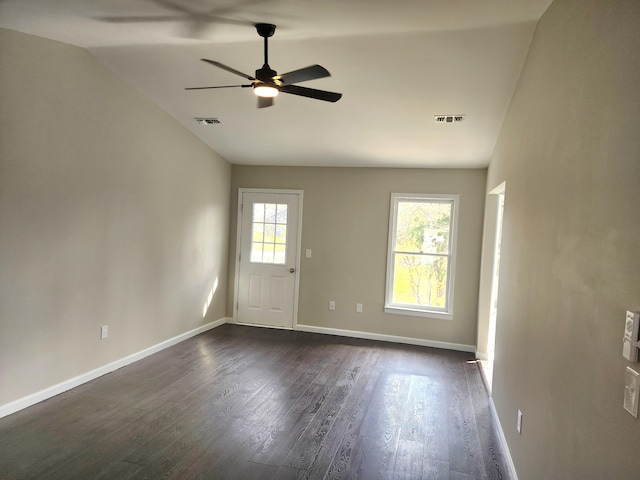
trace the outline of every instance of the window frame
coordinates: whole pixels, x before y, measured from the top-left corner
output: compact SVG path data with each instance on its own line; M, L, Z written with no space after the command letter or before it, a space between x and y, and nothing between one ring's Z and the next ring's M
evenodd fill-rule
M459 200L459 194L421 194L391 193L388 241L384 313L388 313L451 320L453 316L454 278L457 247L457 235ZM447 267L445 307L437 307L406 304L392 302L395 264L395 248L398 206L402 202L416 202L431 203L431 201L439 203L446 202L452 202L452 211L449 228L449 248Z

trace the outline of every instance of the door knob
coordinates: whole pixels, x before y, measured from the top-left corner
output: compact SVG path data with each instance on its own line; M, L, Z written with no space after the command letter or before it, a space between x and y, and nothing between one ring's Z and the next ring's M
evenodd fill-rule
M291 273L294 273L295 271L295 267L294 269L293 267L289 269L290 274Z

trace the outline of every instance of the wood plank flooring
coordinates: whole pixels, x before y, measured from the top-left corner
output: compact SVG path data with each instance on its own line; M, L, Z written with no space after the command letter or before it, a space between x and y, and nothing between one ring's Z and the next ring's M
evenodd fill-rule
M12 479L181 479L250 480L323 479L407 479L478 480L510 479L477 365L470 354L419 347L298 332L224 325L65 393L0 420L0 479Z

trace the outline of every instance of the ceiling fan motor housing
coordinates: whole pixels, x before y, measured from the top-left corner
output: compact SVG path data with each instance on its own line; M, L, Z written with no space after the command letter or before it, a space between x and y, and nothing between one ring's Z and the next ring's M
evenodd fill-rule
M255 25L258 33L261 37L265 38L273 36L275 32L276 26L272 24L263 23L259 23Z
M273 84L274 82L273 77L277 76L277 72L271 69L266 63L262 68L255 71L255 78L260 81L266 83Z

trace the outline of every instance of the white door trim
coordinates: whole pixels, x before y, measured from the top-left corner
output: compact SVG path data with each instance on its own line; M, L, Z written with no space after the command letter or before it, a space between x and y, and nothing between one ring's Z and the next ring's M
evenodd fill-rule
M241 325L244 323L238 322L238 317L240 270L240 258L242 235L242 197L244 193L285 194L291 194L298 195L299 199L298 213L297 250L295 261L296 277L295 275L293 310L293 330L297 330L300 273L301 255L302 222L303 212L303 190L277 189L247 188L238 188L238 201L236 218L237 223L236 236L235 269L234 287L233 322ZM259 325L249 324L252 326L261 326ZM280 327L268 327L271 328L282 328Z

